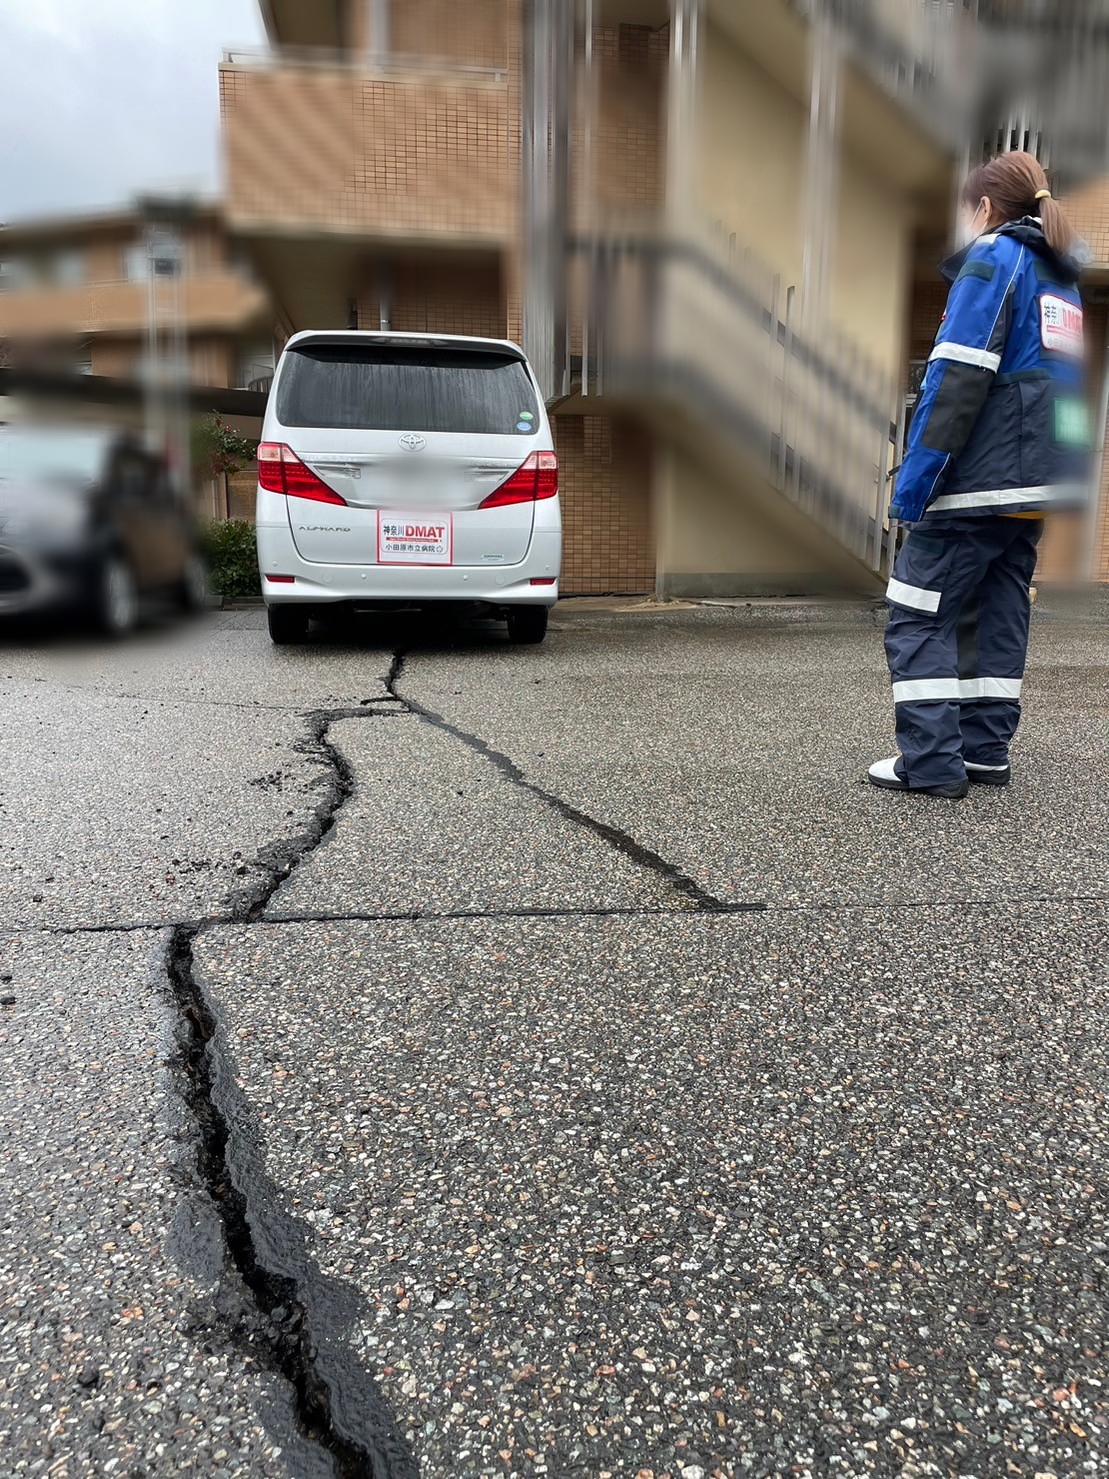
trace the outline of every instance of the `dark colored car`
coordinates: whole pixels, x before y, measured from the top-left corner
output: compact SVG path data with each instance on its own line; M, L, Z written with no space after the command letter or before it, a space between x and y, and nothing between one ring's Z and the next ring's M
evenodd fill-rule
M98 428L30 424L0 426L0 618L67 610L78 612L107 635L122 635L137 623L141 598L150 592L169 593L187 610L202 606L205 596L205 567L197 543L194 520L170 481L163 462L126 434Z

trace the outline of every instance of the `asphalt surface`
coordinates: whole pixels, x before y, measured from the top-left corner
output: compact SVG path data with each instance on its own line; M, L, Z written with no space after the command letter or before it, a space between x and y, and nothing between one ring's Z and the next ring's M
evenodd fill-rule
M1106 1329L1108 623L1099 611L1038 612L1014 785L952 804L876 792L860 782L868 762L892 749L879 611L802 605L609 611L566 603L542 649L511 649L498 628L377 623L278 652L257 612L227 613L112 649L58 640L0 646L7 739L0 772L0 1262L0 1474L681 1476L1082 1476L1109 1473Z

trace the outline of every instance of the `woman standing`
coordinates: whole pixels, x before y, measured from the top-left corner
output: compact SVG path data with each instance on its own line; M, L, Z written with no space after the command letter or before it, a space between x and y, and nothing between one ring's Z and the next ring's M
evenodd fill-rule
M1029 628L1029 591L1046 510L1081 507L1086 500L1090 436L1083 372L1083 314L1077 283L1084 252L1035 157L1018 151L994 158L971 173L961 196L966 246L941 269L952 285L946 312L932 351L889 513L913 526L897 558L886 596L891 611L886 637L900 754L872 765L868 777L875 786L955 799L966 796L971 782L1005 786L1010 780L1009 744L1018 725Z

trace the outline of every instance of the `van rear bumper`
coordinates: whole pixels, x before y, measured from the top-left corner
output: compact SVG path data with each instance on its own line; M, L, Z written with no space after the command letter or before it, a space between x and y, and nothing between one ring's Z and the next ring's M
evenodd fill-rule
M322 605L365 602L395 602L404 604L478 602L494 605L539 604L553 606L558 599L561 552L561 530L534 528L525 560L512 566L477 567L473 566L426 567L369 565L323 564L305 561L297 552L287 524L258 524L256 531L263 597L268 605L293 604ZM292 580L272 581L271 575L292 576ZM553 584L531 582L553 580Z

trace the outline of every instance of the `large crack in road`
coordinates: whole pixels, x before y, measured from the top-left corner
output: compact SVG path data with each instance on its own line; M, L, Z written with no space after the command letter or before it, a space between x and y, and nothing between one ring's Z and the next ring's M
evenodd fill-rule
M620 829L590 815L530 780L509 757L398 690L406 658L398 651L383 682L388 696L364 700L359 707L316 710L305 714L306 732L293 747L320 762L322 793L306 825L295 835L265 844L254 861L262 876L252 886L229 897L227 912L172 925L164 964L180 1024L178 1078L196 1129L198 1174L218 1214L226 1253L254 1310L250 1340L252 1354L290 1385L301 1435L328 1455L338 1479L411 1479L418 1471L412 1451L374 1381L353 1356L344 1335L357 1317L353 1293L325 1278L308 1251L302 1227L282 1209L278 1190L266 1174L260 1140L222 1044L220 1011L202 987L194 969L194 945L199 935L219 926L287 922L267 910L282 886L328 838L357 784L351 767L330 736L333 724L350 720L376 720L404 713L442 730L492 764L507 781L547 804L561 817L593 833L622 855L665 880L678 897L671 912L720 914L762 910L761 903L729 903L701 887L694 879ZM645 910L516 910L523 914L631 913ZM329 916L296 915L298 923Z
M332 724L342 719L379 717L372 700L358 709L314 711L306 715L307 735L295 743L296 750L321 761L323 793L307 825L295 836L271 842L258 853L261 880L231 899L229 913L199 922L180 922L172 927L165 955L166 973L182 1028L177 1066L184 1096L197 1128L197 1170L219 1216L226 1253L257 1313L252 1332L252 1353L290 1384L301 1435L328 1454L339 1479L413 1479L418 1472L412 1454L376 1385L351 1354L341 1334L354 1320L353 1296L324 1277L306 1251L302 1229L280 1209L278 1192L264 1173L264 1156L245 1133L250 1115L221 1047L219 1012L199 983L194 968L194 944L200 932L221 925L257 922L279 888L327 837L355 786L352 769L328 736Z
M249 1323L249 1344L255 1359L288 1382L301 1435L329 1455L337 1479L413 1479L417 1472L413 1457L377 1387L350 1354L342 1335L355 1316L353 1297L326 1280L308 1257L299 1229L278 1208L278 1190L266 1179L260 1153L250 1156L243 1139L245 1105L219 1049L219 1022L192 969L196 927L176 926L166 951L166 970L183 1023L179 1061L183 1093L197 1128L197 1170L218 1214L227 1254L258 1316ZM326 1329L319 1312L321 1302L327 1306ZM238 1100L232 1115L229 1099Z

